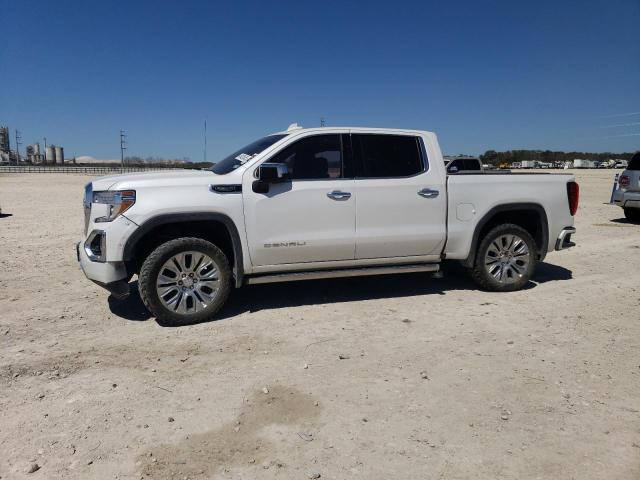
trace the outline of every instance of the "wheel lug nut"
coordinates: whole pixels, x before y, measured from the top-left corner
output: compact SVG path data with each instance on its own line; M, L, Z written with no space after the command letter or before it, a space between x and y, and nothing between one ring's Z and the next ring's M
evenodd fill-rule
M181 285L184 283L181 281L179 281L178 284Z

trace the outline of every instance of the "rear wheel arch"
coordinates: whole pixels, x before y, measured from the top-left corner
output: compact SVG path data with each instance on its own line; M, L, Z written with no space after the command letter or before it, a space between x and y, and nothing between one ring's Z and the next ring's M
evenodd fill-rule
M141 224L134 232L125 243L123 255L129 274L138 273L146 257L161 244L174 239L184 237L192 237L201 238L214 244L223 251L232 267L236 288L242 285L244 275L242 245L238 230L232 219L224 213L201 213L167 214L154 217Z
M523 228L529 232L535 241L537 249L538 257L540 261L544 258L548 249L549 237L548 220L546 212L542 205L534 203L514 203L495 206L486 213L476 225L473 235L468 257L461 263L468 268L473 267L478 248L480 243L486 234L494 227L501 224L514 224Z

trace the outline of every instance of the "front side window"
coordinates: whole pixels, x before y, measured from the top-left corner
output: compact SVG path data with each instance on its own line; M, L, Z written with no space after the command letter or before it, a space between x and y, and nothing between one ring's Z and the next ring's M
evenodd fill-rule
M287 147L268 161L272 163L283 163L287 165L291 179L296 180L327 179L343 178L343 163L341 143L341 137L338 133L330 135L318 135L304 138Z
M375 134L352 134L352 140L353 148L360 160L357 164L359 168L358 177L371 178L407 177L424 171L419 138L411 136Z
M269 135L253 142L228 156L211 167L212 171L217 174L222 175L229 173L242 165L256 155L262 152L286 136L287 135L281 134L276 135Z

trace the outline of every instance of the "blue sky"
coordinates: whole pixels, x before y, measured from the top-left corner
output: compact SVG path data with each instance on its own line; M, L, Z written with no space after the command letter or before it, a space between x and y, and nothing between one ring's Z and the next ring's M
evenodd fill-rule
M523 148L600 151L630 151L640 149L640 0L576 1L411 1L405 2L345 1L250 2L176 1L57 1L0 0L0 123L21 130L24 144L43 139L65 146L66 155L91 155L101 158L119 158L118 134L121 127L130 135L128 155L203 158L203 120L208 120L208 159L217 159L256 137L285 128L292 122L314 127L324 115L327 125L403 127L436 131L445 153L479 154L490 148L498 150Z

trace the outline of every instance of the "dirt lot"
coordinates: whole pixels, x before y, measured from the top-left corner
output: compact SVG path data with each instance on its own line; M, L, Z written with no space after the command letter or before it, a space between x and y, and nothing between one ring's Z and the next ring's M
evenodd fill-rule
M448 266L441 281L422 274L247 287L236 292L218 321L182 328L163 328L150 318L136 294L120 304L84 278L75 261L74 243L81 232L83 176L32 174L0 176L0 203L7 216L0 219L0 478L155 478L209 478L350 479L432 478L437 479L638 479L640 473L640 226L624 222L621 209L607 205L613 171L584 171L577 174L582 188L575 249L550 255L526 291L499 294L479 292L458 267Z

